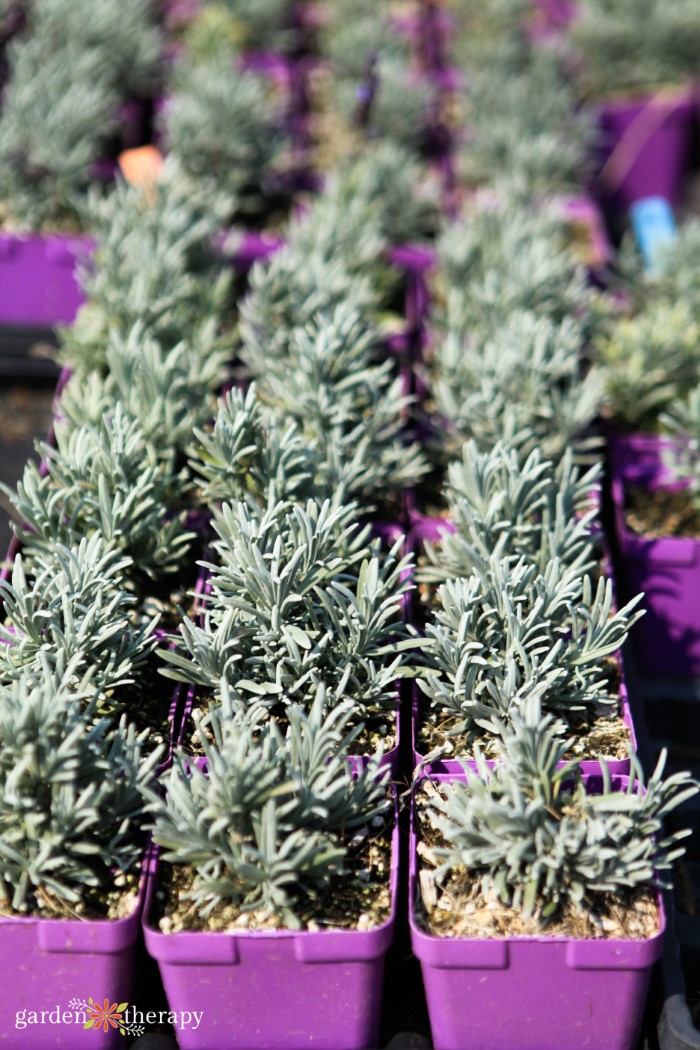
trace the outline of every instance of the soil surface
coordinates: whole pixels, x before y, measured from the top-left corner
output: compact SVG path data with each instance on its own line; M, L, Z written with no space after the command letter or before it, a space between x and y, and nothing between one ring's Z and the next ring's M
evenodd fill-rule
M626 521L627 526L634 534L651 538L670 537L686 537L695 538L700 536L700 510L686 492L669 490L662 488L651 490L637 486L631 486L627 492Z

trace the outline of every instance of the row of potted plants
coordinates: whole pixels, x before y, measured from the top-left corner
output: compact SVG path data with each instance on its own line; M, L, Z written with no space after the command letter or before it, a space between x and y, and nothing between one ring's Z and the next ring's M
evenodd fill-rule
M412 843L412 946L421 959L435 1046L583 1046L591 1036L584 1006L595 993L586 973L574 973L566 965L602 969L603 937L567 940L565 927L549 925L562 903L547 905L537 866L543 841L530 827L517 847L516 829L541 804L553 822L547 835L562 834L558 787L540 792L576 739L564 740L551 722L561 709L543 719L572 656L579 686L589 676L599 699L617 692L613 653L617 662L634 604L614 613L612 583L599 582L600 638L611 631L597 654L594 642L589 661L583 650L598 632L590 578L583 607L574 599L565 616L561 651L547 633L558 620L551 596L569 570L581 585L586 561L601 572L591 532L595 504L589 475L576 513L569 462L556 465L572 441L581 455L586 433L604 403L610 373L599 359L590 367L590 342L603 342L619 309L593 294L565 244L561 224L542 211L541 199L560 190L567 154L560 151L548 169L537 122L516 118L500 139L496 93L486 69L474 82L486 108L474 116L473 150L464 153L493 180L499 160L513 167L488 195L468 204L470 224L439 242L432 314L419 388L433 429L436 409L441 417L436 466L444 466L445 437L457 457L465 437L474 441L450 469L449 521L417 520L417 539L438 539L423 545L427 562L418 575L427 602L426 631L433 645L435 665L420 686L431 700L417 702L422 752L433 782L437 771L450 771L427 792L417 854ZM596 1046L632 1046L641 1020L647 978L642 967L659 956L658 926L644 946L620 943L620 920L606 924L627 974L608 975L622 1023L617 1032L597 1013ZM513 109L564 69L557 53L533 61L536 45L524 43L516 31L508 40L497 34L485 52L499 71L507 69L520 91L513 90ZM590 793L611 788L611 768L603 763L603 782L587 784L588 765L578 751L573 796L563 791L561 801L568 815L579 798L585 810ZM536 488L541 465L533 448L545 448L558 514L569 506L567 529L553 528L553 504ZM559 111L562 139L584 152L571 91L568 120L565 105ZM632 813L633 781L614 779L614 810ZM478 740L475 756L463 768L450 760L455 742L461 751L465 732ZM555 894L568 882L548 848L542 870L551 874ZM571 571L555 539L571 536L574 565ZM539 508L529 526L517 500L533 498ZM543 672L536 687L518 695L523 677ZM556 985L561 1010L553 1020L550 995L543 994ZM580 915L596 915L590 886ZM520 883L517 866L527 857L533 861ZM419 510L436 505L431 493L423 494ZM627 598L639 603L638 588L624 590ZM587 834L594 835L589 817L581 817ZM447 579L439 590L436 614L434 583ZM466 785L449 783L449 777L466 777ZM568 703L573 695L570 680L564 688ZM530 664L529 643L538 657Z
M258 434L267 430L297 481L290 480L288 495L315 481L332 488L336 470L360 491L373 491L366 458L382 448L386 464L386 481L410 472L411 448L404 451L398 437L401 424L401 404L391 405L396 392L395 365L378 363L379 327L363 319L364 307L371 304L375 315L396 282L387 265L377 264L369 222L372 188L379 176L358 167L352 178L370 180L360 238L346 236L348 274L334 247L335 232L329 227L325 239L300 219L296 241L316 237L319 265L299 274L300 304L285 280L284 253L279 253L280 267L276 286L261 274L247 314L250 352L264 335L264 313L267 308L282 362L287 352L277 318L289 314L290 333L318 315L313 303L324 284L327 266L336 267L336 287L326 301L335 315L318 327L316 359L338 397L345 390L346 407L331 419L323 402L298 411L298 435L280 410L274 415L275 387L266 388L268 406L258 400L254 386L249 390L245 405L229 400L231 411L210 434L203 427L212 410L209 393L221 388L233 350L226 328L230 321L230 280L221 273L221 260L211 250L212 227L220 220L220 209L199 210L209 184L170 158L156 180L150 178L144 186L120 187L110 199L93 205L103 233L93 260L84 277L89 299L73 328L65 333L63 356L73 370L60 402L54 445L42 446L45 462L42 471L29 468L14 501L27 522L21 531L25 554L16 563L12 584L6 586L9 643L6 650L16 656L26 649L22 620L16 610L26 600L20 586L23 562L55 550L55 530L65 543L77 534L107 532L102 542L121 555L120 569L127 570L127 589L138 592L124 600L130 610L138 598L138 623L152 648L154 620L144 622L155 599L154 581L165 569L183 574L181 556L196 538L183 532L187 508L223 499L227 481L234 484L228 498L251 494L245 459L252 449L243 447L238 482L227 455L223 457L225 469L217 480L210 452L230 439L237 426L244 441L252 430L255 453ZM337 708L326 718L325 692L310 715L291 712L287 743L274 721L268 741L230 716L215 733L218 707L214 705L200 736L206 755L205 793L212 792L212 769L221 769L230 782L229 737L243 733L254 753L250 765L259 783L259 746L270 760L268 777L275 785L270 797L280 800L279 779L283 761L297 786L301 761L317 784L307 794L307 816L292 817L288 803L280 802L277 812L265 804L265 841L260 843L260 876L273 861L269 845L276 834L281 864L288 869L271 893L279 903L279 886L296 881L302 868L308 870L308 887L335 886L354 819L345 811L336 813L339 834L331 846L331 815L326 813L327 787L335 779L336 798L359 797L368 792L372 808L363 807L362 825L375 813L379 794L386 809L385 788L374 783L379 769L374 759L350 781L351 766L341 757L358 732L356 728L345 743L340 730L349 717L342 700L348 682L338 681L334 699ZM366 924L379 927L378 934L360 930L349 940L358 942L349 955L381 957L390 936L396 895L390 896L390 871L395 886L397 861L391 861L391 820L375 864L384 875L370 880L379 882L379 917L368 915L367 888L361 859L359 881L355 880L354 922L364 915ZM363 648L357 658L357 672L391 709L395 705L397 667L382 659L375 674ZM394 643L395 630L382 605L393 585L392 602L399 608L401 566L390 570L388 561L381 572L390 574L375 598L375 647L380 651L382 637ZM377 1015L355 999L352 1009L358 1016L354 1046L372 1041L367 1033L376 1025ZM96 624L102 652L112 653L111 643L123 619L109 620L110 608L104 611L110 625ZM375 1006L380 1003L376 964L358 965L363 991L372 980ZM364 415L376 410L378 421L364 438L363 452L352 439ZM378 569L376 554L366 565L358 581L360 602ZM351 207L362 195L341 182L336 213L341 211L341 198ZM347 573L338 572L328 601L341 601ZM370 263L378 276L385 270L384 292L376 291L368 281ZM284 470L262 479L266 491L287 482ZM195 782L182 754L178 766L187 790ZM307 636L300 627L290 635L294 648L303 652ZM188 466L185 453L198 425L200 442ZM300 247L288 251L286 275L294 274ZM357 290L357 302L333 307L353 285ZM123 676L142 673L141 667L129 667L112 654ZM105 985L123 1000L127 998L125 981ZM306 393L298 386L299 404L313 396L313 374ZM360 858L373 843L352 845L351 854ZM348 346L346 364L333 350L345 340ZM300 736L298 757L281 758ZM253 855L247 846L241 861L249 874ZM318 826L314 849L309 849L310 821ZM216 1029L231 1022L224 1015L209 1019ZM326 767L325 756L335 752L335 773ZM79 608L89 605L87 595L73 594ZM219 750L227 756L217 758L210 741L218 735ZM109 1045L120 1025L105 1032L104 1045ZM355 544L354 560L372 549ZM342 603L335 614L339 622L348 612ZM83 631L77 644L90 647L90 640ZM359 615L372 621L372 610L362 607ZM283 288L288 302L279 300L275 287ZM199 466L201 491L192 483ZM289 852L294 842L302 843L293 858ZM290 701L299 698L285 681ZM254 953L262 942L251 937ZM345 510L346 530L353 511ZM255 892L248 903L264 900ZM156 793L150 793L150 804L156 806ZM231 868L232 887L239 880ZM348 957L343 937L341 957ZM36 599L44 618L42 596ZM383 254L390 240L380 241ZM172 607L172 595L166 593L166 603ZM64 626L60 616L55 636ZM177 951L182 941L171 940ZM398 221L407 221L397 209ZM122 957L118 968L127 970Z

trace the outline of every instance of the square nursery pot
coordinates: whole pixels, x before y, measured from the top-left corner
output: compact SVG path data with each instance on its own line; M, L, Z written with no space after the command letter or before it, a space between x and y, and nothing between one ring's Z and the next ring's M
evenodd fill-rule
M696 101L692 89L687 87L674 90L660 91L651 96L607 101L598 110L598 120L602 135L601 154L602 166L598 176L599 190L607 206L615 210L626 210L637 200L655 196L663 197L673 206L678 204L689 168L694 126Z
M323 1050L357 1050L377 1046L382 996L384 957L393 939L398 879L398 823L395 818L392 840L391 881L391 916L381 927L366 931L290 931L180 932L165 935L149 923L150 905L157 881L157 865L152 868L144 912L144 930L147 952L157 960L170 1009L204 1012L198 1031L186 1029L178 1033L180 1050L296 1050L307 1045Z
M0 1041L13 1050L49 1050L82 1047L104 1050L126 1045L124 1034L109 1024L105 1033L103 1026L84 1029L86 1002L90 996L96 1004L122 1004L131 1000L136 947L140 933L140 920L146 885L145 872L140 883L137 906L128 917L117 920L44 919L35 917L0 917L0 968L13 979L5 981L0 999L2 1026Z
M651 490L683 487L672 481L662 458L663 441L653 435L633 435L627 439L617 439L610 445L611 485L615 531L619 554L619 586L622 600L638 592L644 592L645 615L635 627L632 637L633 650L642 673L653 675L687 676L700 674L700 537L664 537L654 538L637 535L628 528L625 517L626 494L630 485L640 485Z
M409 902L412 948L421 965L435 1050L623 1050L633 1050L641 1026L652 966L661 956L665 919L663 904L659 899L659 931L647 940L571 939L561 936L508 937L501 939L436 937L423 931L416 922L416 905L419 899L417 839L414 810L410 840ZM627 782L625 777L613 777L612 790L624 790ZM589 791L597 788L589 779Z
M77 267L92 251L93 243L88 237L63 235L15 234L0 231L0 325L47 327L72 323L84 299L77 277Z

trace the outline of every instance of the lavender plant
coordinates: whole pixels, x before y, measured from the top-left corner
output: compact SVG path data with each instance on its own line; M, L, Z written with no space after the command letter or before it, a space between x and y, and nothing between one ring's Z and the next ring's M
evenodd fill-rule
M567 450L558 465L543 459L539 450L535 448L522 463L516 452L499 443L483 452L472 440L462 448L462 457L449 464L446 491L449 517L456 532L444 532L438 545L424 543L428 564L419 571L418 579L434 581L470 576L476 564L484 565L494 556L524 558L535 564L541 573L555 557L564 567L582 574L590 572L596 565L596 546L599 538L598 509L594 496L598 493L601 479L601 464L596 464L586 471L575 465L571 451Z
M172 464L177 458L182 458L192 439L193 427L205 425L216 408L216 394L229 376L229 351L215 318L204 319L187 342L181 342L169 349L157 339L145 333L143 325L138 321L124 336L116 328L109 331L103 345L105 366L109 366L107 373L78 371L72 377L61 395L60 410L73 427L90 426L98 429L103 418L112 413L116 402L121 404L124 416L140 426L145 442L161 460Z
M418 682L434 710L450 715L453 725L449 733L461 737L467 749L484 733L502 736L533 689L537 691L545 710L572 722L578 714L593 718L617 702L617 687L613 657L642 613L637 608L641 595L614 612L612 582L601 577L596 588L591 579L552 560L542 572L526 558L517 559L494 556L486 563L476 564L470 577L448 580L438 591L440 607L426 628L427 642L422 659L424 673Z
M190 465L199 482L202 505L209 506L223 502L238 502L252 500L262 508L287 500L302 502L311 496L318 458L294 421L283 427L258 399L256 386L253 382L244 394L239 388L232 388L223 398L211 430L194 428L195 442L190 451Z
M470 211L467 225L459 223L447 228L438 242L438 255L444 278L442 327L464 333L493 331L507 322L515 311L526 311L558 323L576 316L588 334L591 295L585 273L566 243L564 220L549 209L536 209L517 200L485 200Z
M437 203L435 193L426 183L424 166L407 150L395 143L381 140L369 145L340 169L329 175L322 191L302 215L290 221L288 240L295 250L306 255L317 255L330 261L339 257L350 275L366 275L387 296L397 283L398 273L389 266L387 255L388 248L403 242L415 240L434 231L437 225Z
M425 458L417 443L409 444L405 441L403 416L412 398L402 393L402 381L391 360L377 361L378 331L363 319L354 304L340 304L327 313L315 314L304 327L299 326L288 331L283 352L281 343L284 333L278 333L279 354L270 353L270 347L247 327L244 331L241 355L249 374L256 379L260 398L272 407L280 422L291 418L318 457L317 480L323 494L338 491L341 501L361 495L372 500L411 483L427 470Z
M98 244L92 259L80 269L80 281L87 300L73 325L62 332L62 361L73 369L91 370L107 368L107 340L114 329L124 338L138 322L144 334L152 335L168 349L184 341L193 341L202 330L207 330L216 321L220 338L231 309L231 277L223 269L214 247L214 236L226 217L226 205L220 196L205 191L197 181L185 175L170 157L155 183L145 187L118 182L108 196L92 194L86 205L86 223L93 232Z
M94 165L108 138L115 129L118 100L97 52L73 48L53 52L42 40L31 37L26 41L13 42L10 48L11 76L5 90L0 122L0 182L2 186L1 219L22 229L79 228L82 203L89 188L95 183Z
M448 447L456 450L463 441L473 439L484 451L500 440L516 449L522 461L537 446L547 458L557 462L572 443L584 449L589 441L583 434L597 416L603 395L602 376L596 367L589 368L582 359L583 328L579 321L568 318L558 322L518 310L512 313L501 328L471 331L465 338L453 330L436 346L432 382L432 396L436 409L446 421L444 436ZM495 299L497 285L495 281L489 289Z
M625 790L615 791L604 763L602 793L589 795L574 762L561 766L567 747L551 717L542 718L537 702L530 702L500 747L503 761L490 770L479 754L476 773L467 771L467 782L454 781L425 805L426 816L446 842L426 850L424 855L435 868L434 876L442 883L450 872L465 874L484 896L526 916L536 915L543 924L567 911L587 915L601 905L600 894L623 896L638 888L665 885L662 876L685 851L677 843L690 832L663 833L664 818L679 805L696 794L700 786L688 773L677 773L663 780L664 752L647 783L635 755L631 756L633 773Z
M119 106L131 92L152 93L157 83L162 44L151 4L140 0L128 0L117 7L108 0L38 0L32 5L29 32L11 42L9 50L10 75L0 119L0 178L3 188L2 218L29 229L79 227L82 220L82 207L88 188L96 183L95 166L119 125Z
M682 0L672 5L655 0L583 0L570 31L572 40L581 57L580 88L589 97L647 93L670 84L678 84L696 75L698 66L697 57L700 46L700 13L692 0Z
M130 559L129 567L123 566L125 579L142 592L146 580L157 580L181 571L195 535L184 528L185 512L175 510L189 488L186 473L161 459L145 439L139 423L128 418L118 401L97 426L88 424L75 429L59 421L55 428L55 446L42 442L36 444L45 466L43 473L32 460L28 462L16 491L3 486L22 523L14 528L30 561L38 555L50 556L57 543L67 548L77 546L83 537L102 536L105 552L116 550Z
M26 573L22 555L15 559L10 582L0 580L0 597L4 604L4 621L0 626L0 683L22 678L28 670L34 674L45 659L54 667L72 665L74 675L91 670L93 687L100 695L105 709L112 709L122 703L114 695L116 688L134 683L134 677L145 664L157 643L153 631L159 617L140 622L134 617L135 596L124 587L124 577L131 561L115 550L107 550L102 537L97 533L71 548L56 543L51 551L35 558L30 573Z
M691 386L700 379L700 330L692 307L683 300L671 302L652 294L642 310L635 315L617 318L603 328L594 343L594 351L604 384L606 411L620 426L642 430L658 429L660 415Z
M41 38L47 47L55 51L71 48L97 55L111 82L122 98L132 95L152 96L159 85L164 42L156 17L156 5L150 0L124 0L117 7L109 0L32 0L30 16L32 34Z
M388 56L408 66L411 56L410 39L396 29L386 11L370 0L362 0L354 5L352 18L345 17L339 5L326 31L321 36L321 52L331 61L336 79L362 81L371 69L373 59L378 55Z
M208 7L215 7L225 11L232 22L232 26L240 47L248 50L267 50L287 52L292 51L299 40L299 32L292 23L292 3L288 0L216 0L216 3L206 3L205 14Z
M178 69L173 92L163 116L162 131L169 150L186 173L214 192L227 197L229 218L259 212L265 205L265 201L277 191L274 177L285 169L284 153L287 139L280 102L262 76L252 71L242 72L231 62L230 56L221 55L204 64L183 64Z
M296 706L289 709L289 727L285 735L274 723L254 732L247 724L212 713L210 723L213 740L205 743L207 773L189 765L182 754L165 780L165 798L151 790L147 792L154 817L153 836L167 862L196 869L190 892L185 895L204 916L224 902L231 902L244 912L261 909L292 929L301 927L300 909L304 903L347 873L346 859L353 835L389 809L384 776L374 761L354 776L345 755L354 732L347 733L348 711L340 707L326 715L321 689L308 715Z
M310 707L319 682L327 688L327 703L333 707L348 698L357 712L395 709L397 678L410 674L403 652L414 645L401 621L400 600L409 585L404 576L411 559L398 557L398 544L382 556L377 542L369 544L367 530L357 527L356 508L309 501L305 507L280 503L260 513L243 503L222 506L212 521L219 538L213 545L219 562L211 565L211 591L202 628L185 617L177 651L163 652L165 675L197 684L219 699L225 683L239 708L254 705L269 717L294 702Z
M364 316L373 317L379 304L379 295L367 276L349 275L342 258L332 258L316 253L309 255L291 246L285 246L266 264L256 263L250 272L248 293L240 305L240 334L244 349L266 346L269 359L284 357L290 331L297 328L304 329L317 314L328 313L343 301Z
M37 915L85 914L88 895L94 903L114 889L123 874L133 870L143 856L144 791L153 778L160 751L144 756L145 733L137 735L132 724L98 716L98 691L88 676L79 681L44 672L0 684L0 850L1 866L0 893L3 909Z
M463 169L469 181L483 181L505 172L518 173L532 195L570 192L579 187L590 167L590 158L597 133L593 115L577 108L575 91L568 76L566 57L557 48L532 48L531 59L524 69L504 75L499 64L485 66L470 77L468 92L470 134L462 154Z

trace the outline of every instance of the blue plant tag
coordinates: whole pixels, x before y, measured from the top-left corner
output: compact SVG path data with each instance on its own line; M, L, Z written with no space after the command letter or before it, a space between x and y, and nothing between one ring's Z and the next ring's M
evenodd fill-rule
M631 205L630 212L634 231L647 271L651 274L658 272L658 257L659 251L675 241L677 234L677 227L670 204L664 198L655 196L642 199Z

